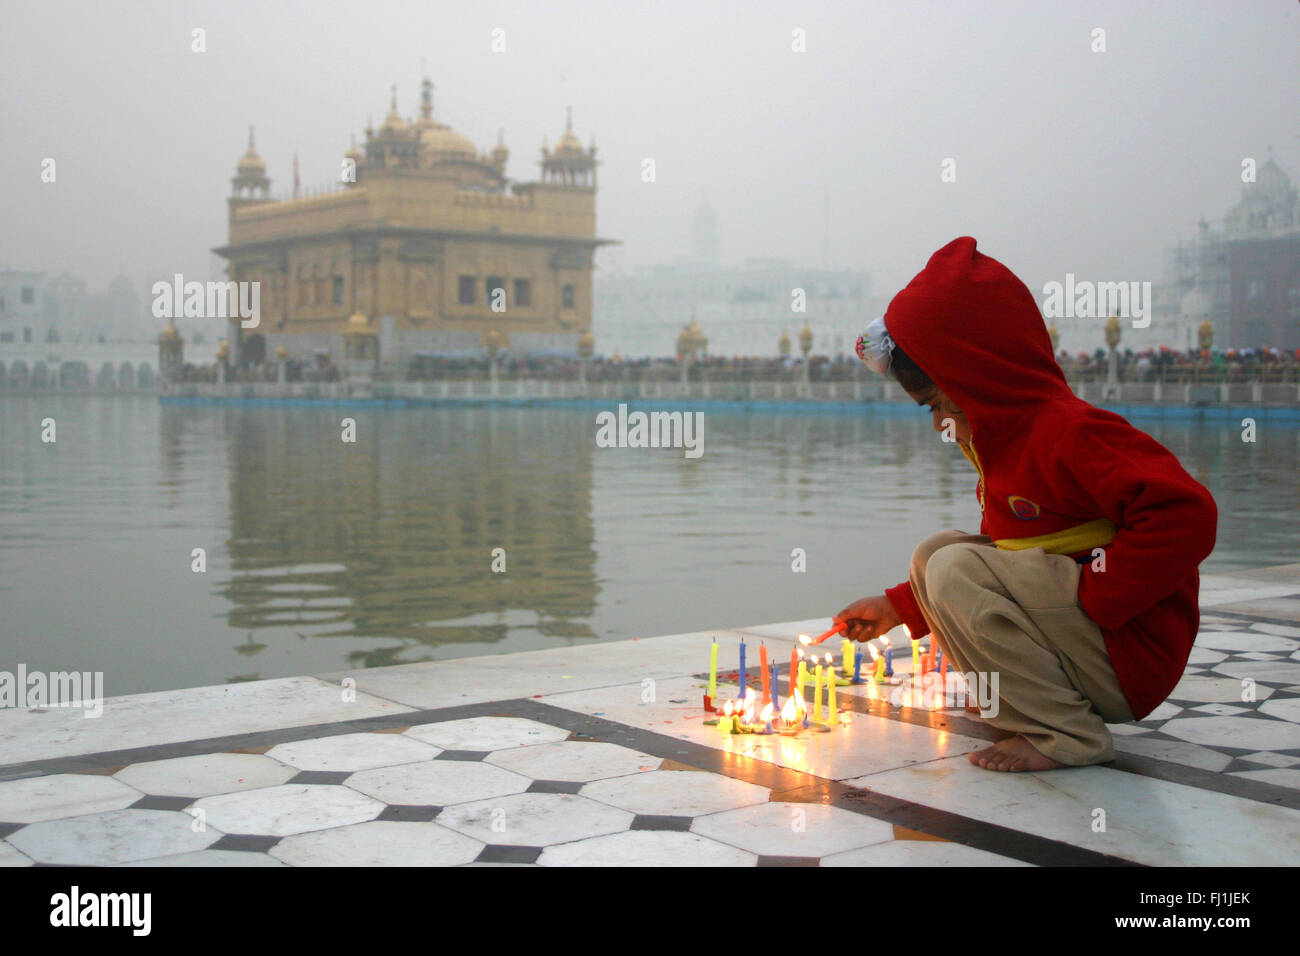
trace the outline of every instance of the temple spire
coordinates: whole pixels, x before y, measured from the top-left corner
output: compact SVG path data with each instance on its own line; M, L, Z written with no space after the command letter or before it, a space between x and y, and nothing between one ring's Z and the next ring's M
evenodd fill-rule
M423 119L427 120L431 119L433 110L433 101L432 97L433 85L430 79L426 76L422 81L421 102L421 115Z

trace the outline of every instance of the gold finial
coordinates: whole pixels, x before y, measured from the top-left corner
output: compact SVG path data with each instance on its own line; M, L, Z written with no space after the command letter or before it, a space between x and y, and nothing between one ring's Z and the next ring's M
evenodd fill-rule
M396 100L396 84L393 84L390 89L391 89L391 110L395 113L397 109Z

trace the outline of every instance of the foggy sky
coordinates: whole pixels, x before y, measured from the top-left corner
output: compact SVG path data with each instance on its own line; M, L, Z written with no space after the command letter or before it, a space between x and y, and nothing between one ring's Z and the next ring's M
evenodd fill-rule
M597 268L612 271L671 261L687 253L694 209L706 196L719 218L721 260L738 265L747 256L781 256L810 267L823 265L829 204L829 264L869 270L880 296L900 289L938 246L967 233L1040 292L1042 283L1073 272L1082 279L1158 280L1163 247L1192 231L1199 216L1217 220L1239 196L1241 158L1273 155L1293 173L1300 168L1300 10L1294 0L1248 2L978 3L555 2L6 3L0 46L4 82L0 97L0 266L77 274L97 290L122 271L146 298L150 283L178 272L200 279L218 277L210 249L226 242L228 185L252 124L276 194L290 190L295 150L305 186L336 180L349 137L385 116L393 83L403 117L417 116L422 56L435 86L435 116L488 150L503 127L512 179L535 179L543 137L555 144L571 104L576 134L599 148L598 234L624 243L598 255ZM39 181L43 157L57 160L57 184ZM1093 27L1106 28L1108 53L1090 52ZM944 157L958 161L955 185L938 179ZM194 27L207 29L207 52L189 52ZM807 53L791 53L791 30L807 30ZM644 157L657 161L658 182L640 181ZM490 52L491 30L505 30L507 52Z

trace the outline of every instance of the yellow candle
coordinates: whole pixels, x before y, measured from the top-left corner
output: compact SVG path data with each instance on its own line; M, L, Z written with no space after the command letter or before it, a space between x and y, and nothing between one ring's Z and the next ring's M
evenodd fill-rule
M874 680L879 683L885 682L885 662L883 656L875 656L875 665Z
M836 690L837 678L834 667L830 660L831 655L828 652L828 708L827 721L832 724L837 718L837 705Z
M846 675L851 676L854 669L856 652L855 651L855 642L845 639L842 643L843 665L842 663L843 670Z
M716 697L716 685L718 646L716 640L712 643L709 684L708 687L708 693L711 700Z
M807 670L807 666L805 661L801 659L799 662L797 679L798 685L798 690L801 698L806 696Z
M814 709L813 720L816 722L821 722L821 692L823 676L823 665L818 661L815 673L814 696Z

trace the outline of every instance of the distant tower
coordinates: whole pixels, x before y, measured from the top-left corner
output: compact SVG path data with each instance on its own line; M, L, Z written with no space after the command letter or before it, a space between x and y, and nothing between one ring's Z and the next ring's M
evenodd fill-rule
M544 182L562 185L594 189L596 185L596 148L593 141L586 151L572 130L572 110L569 106L566 115L566 129L553 151L544 145L542 149L542 176Z
M250 126L248 150L237 164L236 176L231 179L232 187L231 202L269 199L270 180L266 174L266 165L255 150L253 128Z
M695 213L692 232L691 257L695 264L712 267L718 265L718 237L716 215L706 200L701 202Z

